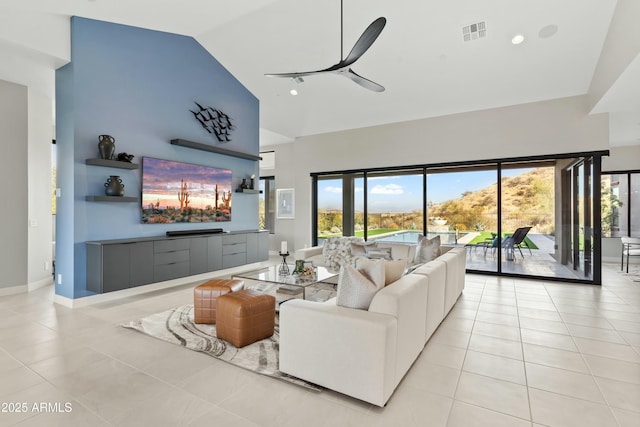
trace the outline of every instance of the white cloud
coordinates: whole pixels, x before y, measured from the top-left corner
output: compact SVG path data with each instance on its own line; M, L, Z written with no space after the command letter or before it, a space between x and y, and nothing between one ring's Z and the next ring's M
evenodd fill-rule
M385 185L377 185L372 188L371 192L372 194L393 195L399 195L404 193L404 190L402 186L395 184L387 184Z
M368 178L366 178L370 181L377 180L392 180L399 179L402 177L400 176L388 176L384 175L386 176L368 176Z
M324 189L324 191L331 193L335 193L340 194L342 193L342 188L340 187L333 187L329 186Z

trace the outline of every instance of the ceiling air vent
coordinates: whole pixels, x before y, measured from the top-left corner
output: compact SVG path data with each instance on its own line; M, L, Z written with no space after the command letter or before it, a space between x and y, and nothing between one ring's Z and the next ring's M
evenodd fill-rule
M477 39L486 37L486 31L485 20L477 23L471 24L462 28L463 36L463 40L466 42Z

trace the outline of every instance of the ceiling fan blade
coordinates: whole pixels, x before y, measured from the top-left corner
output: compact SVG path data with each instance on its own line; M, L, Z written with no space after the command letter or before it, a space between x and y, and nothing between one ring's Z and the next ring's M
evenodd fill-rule
M370 24L365 30L355 44L350 52L344 60L340 62L341 67L349 66L361 57L371 46L379 36L386 24L386 18L380 17Z
M367 89L377 92L382 92L386 89L381 85L363 77L354 72L350 67L346 72L344 71L338 73L350 79L361 86Z
M319 70L315 71L303 72L283 73L279 73L263 74L267 77L293 78L307 76L323 72L328 70Z

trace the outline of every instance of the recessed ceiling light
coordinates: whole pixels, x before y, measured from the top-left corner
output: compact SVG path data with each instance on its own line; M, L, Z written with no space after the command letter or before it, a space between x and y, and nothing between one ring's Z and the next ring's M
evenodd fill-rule
M296 96L298 95L298 91L296 89L292 89L291 88L290 93L292 96Z
M524 36L521 34L517 34L511 39L512 44L516 45L521 44L524 40Z

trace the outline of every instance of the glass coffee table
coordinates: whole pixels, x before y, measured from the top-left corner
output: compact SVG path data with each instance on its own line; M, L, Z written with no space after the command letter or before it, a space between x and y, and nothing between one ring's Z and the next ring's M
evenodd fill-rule
M306 299L306 289L307 287L321 283L337 285L338 273L333 273L321 266L315 267L316 275L301 276L295 275L280 275L278 272L280 265L275 265L265 268L234 274L231 278L245 279L276 284L280 285L277 292L287 294L293 297L302 292L302 299ZM289 265L289 271L293 271L294 266Z

